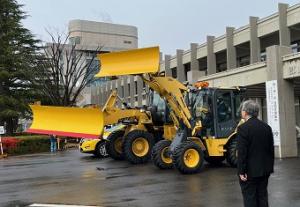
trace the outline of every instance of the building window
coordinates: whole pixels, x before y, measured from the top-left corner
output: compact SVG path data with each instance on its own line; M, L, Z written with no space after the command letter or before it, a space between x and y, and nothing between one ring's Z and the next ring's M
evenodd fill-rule
M126 44L132 44L132 41L124 40L123 42Z
M262 51L260 55L260 61L266 61L266 51Z
M227 68L227 63L225 62L220 62L222 63L217 63L216 67L217 65L217 71L220 72L225 71Z
M216 58L216 70L217 72L221 72L227 70L227 51L225 50L223 51L218 52L215 54Z
M172 76L173 78L177 78L177 68L172 68L171 70Z
M143 86L143 90L146 90L146 85L144 81L142 82Z
M185 64L184 65L184 69L185 81L187 81L188 77L187 79L188 75L187 75L190 70L191 72L191 64L189 63Z
M131 87L130 89L130 84L128 84L128 96L131 96L131 89L130 91Z
M250 41L235 46L236 52L236 61L237 67L241 67L246 66L250 64Z
M88 74L89 74L87 78L90 82L91 81L88 86L93 85L100 85L104 82L105 82L102 78L98 79L94 78L95 74L97 74L99 69L99 60L97 59L86 59L86 63L87 63L89 67L87 69Z
M121 97L124 98L125 91L124 90L124 86L122 86L121 89Z
M137 81L134 82L135 86L135 93L137 96L138 92L138 86Z
M237 60L237 65L238 67L242 67L250 64L250 56L241 56L243 57L238 57Z
M80 44L81 42L81 37L70 37L69 40L70 44L74 45L75 44Z
M91 51L87 51L86 53L86 57L91 57L92 58L97 56L97 52Z
M300 41L296 41L291 44L292 52L295 53L299 52L300 50Z
M199 59L198 60L199 71L204 71L206 75L207 71L207 57L204 57Z

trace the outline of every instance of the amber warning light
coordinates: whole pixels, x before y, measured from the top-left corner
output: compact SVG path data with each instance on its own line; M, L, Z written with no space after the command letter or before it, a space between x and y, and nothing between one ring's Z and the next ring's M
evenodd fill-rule
M204 88L209 86L209 83L208 82L200 81L201 82L197 82L193 85L197 88Z

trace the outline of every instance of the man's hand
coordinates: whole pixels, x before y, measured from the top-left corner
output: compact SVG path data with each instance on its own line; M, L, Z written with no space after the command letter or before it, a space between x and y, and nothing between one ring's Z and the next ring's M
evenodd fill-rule
M244 174L240 174L239 176L241 180L245 182L246 180L247 182L247 174L242 175Z

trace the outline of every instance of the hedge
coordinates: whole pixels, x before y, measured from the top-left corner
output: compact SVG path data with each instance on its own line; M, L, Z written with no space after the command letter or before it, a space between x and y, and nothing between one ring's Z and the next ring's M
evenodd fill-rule
M2 137L2 141L4 152L10 155L14 155L27 154L33 153L46 152L50 151L50 141L49 136L39 135L30 135L26 136L6 137ZM60 141L60 145L62 149L64 144L64 143Z

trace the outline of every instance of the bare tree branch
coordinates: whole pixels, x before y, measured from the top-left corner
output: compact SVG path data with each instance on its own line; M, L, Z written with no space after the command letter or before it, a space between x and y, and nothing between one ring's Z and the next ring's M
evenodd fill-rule
M84 48L80 48L79 45L73 44L71 45L67 43L69 36L65 38L61 35L54 36L53 34L47 31L52 41L52 43L44 45L44 58L40 60L39 66L43 69L41 70L37 70L37 81L40 87L39 88L42 93L47 96L53 105L61 105L66 106L75 105L78 97L86 86L90 84L94 81L93 74L98 70L99 64L95 64L96 58L96 54L101 52L101 47L97 47L95 51L91 51L95 54L91 57L87 57L85 53L92 52Z

